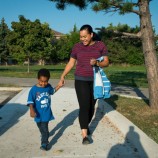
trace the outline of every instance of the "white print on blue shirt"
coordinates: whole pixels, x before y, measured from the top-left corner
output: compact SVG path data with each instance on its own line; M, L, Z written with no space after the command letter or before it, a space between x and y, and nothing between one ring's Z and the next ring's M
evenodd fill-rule
M45 96L47 96L48 98L49 94L48 92L45 92L41 93L41 94L37 96L36 100L39 101L40 101L41 98Z
M50 94L48 92L45 92L41 93L37 96L36 101L38 105L40 105L41 108L48 108L46 107L50 106Z
M49 105L47 105L48 103L48 99L44 98L44 100L41 100L41 108L47 107Z

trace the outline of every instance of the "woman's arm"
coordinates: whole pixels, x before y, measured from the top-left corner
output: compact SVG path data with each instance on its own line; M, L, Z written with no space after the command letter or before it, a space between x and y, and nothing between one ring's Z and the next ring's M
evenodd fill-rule
M109 61L108 56L104 56L104 60L100 62L95 59L91 59L90 63L93 67L95 65L101 67L107 67L109 65Z
M64 77L65 79L65 77L70 71L74 66L76 63L76 59L75 59L71 57L63 72L61 76L60 80L58 84L59 86L63 86L65 83Z
M109 65L109 61L108 56L104 56L104 60L100 62L98 61L96 61L96 65L100 67L107 67Z

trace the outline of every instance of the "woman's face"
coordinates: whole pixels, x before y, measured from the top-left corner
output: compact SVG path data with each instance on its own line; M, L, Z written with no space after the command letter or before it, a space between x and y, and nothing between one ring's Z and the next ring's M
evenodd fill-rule
M91 45L93 34L92 32L91 34L86 30L81 30L80 33L80 41L84 44L82 45L88 46L86 45Z

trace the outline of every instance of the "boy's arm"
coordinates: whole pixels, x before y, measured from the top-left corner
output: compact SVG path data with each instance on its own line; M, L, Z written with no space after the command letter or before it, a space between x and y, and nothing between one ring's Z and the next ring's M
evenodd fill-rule
M30 116L34 118L35 116L36 118L36 114L34 108L32 104L29 105L30 109Z
M55 92L59 90L62 86L57 85L55 88Z

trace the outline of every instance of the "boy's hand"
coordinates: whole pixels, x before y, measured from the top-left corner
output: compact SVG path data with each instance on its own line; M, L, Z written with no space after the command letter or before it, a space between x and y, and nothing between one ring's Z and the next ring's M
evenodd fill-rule
M61 78L58 84L59 87L61 87L65 85L65 79L63 78Z
M35 116L36 118L36 114L34 110L30 110L30 116L34 118Z
M59 85L59 84L55 87L55 91L58 91L62 86L63 88L63 85Z
M31 104L29 105L30 109L30 116L34 118L35 116L36 118L36 114L34 109L33 104Z

